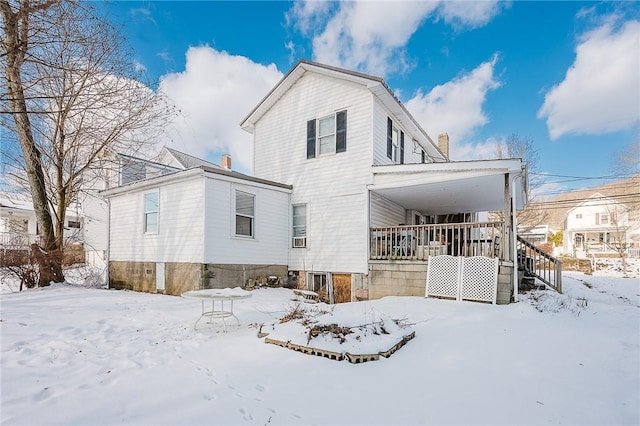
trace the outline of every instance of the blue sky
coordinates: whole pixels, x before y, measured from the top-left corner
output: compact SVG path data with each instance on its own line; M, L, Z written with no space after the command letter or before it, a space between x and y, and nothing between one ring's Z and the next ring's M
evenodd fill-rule
M166 145L217 162L222 153L231 153L235 170L251 173L251 136L240 129L238 123L299 59L307 59L383 77L435 141L441 132L451 135L451 160L496 158L495 143L514 133L532 140L539 156L539 172L551 175L541 193L552 194L561 189L591 186L612 180L595 178L614 175L617 156L639 142L640 116L640 7L636 2L470 2L322 2L249 1L223 2L122 2L101 5L115 23L120 24L134 52L134 61L179 107L183 115L168 127Z

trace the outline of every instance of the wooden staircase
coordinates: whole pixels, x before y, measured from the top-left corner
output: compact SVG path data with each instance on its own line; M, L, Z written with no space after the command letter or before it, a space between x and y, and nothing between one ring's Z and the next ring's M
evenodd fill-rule
M528 285L533 286L530 288L536 288L535 279L542 281L547 286L555 290L559 293L562 293L562 262L553 256L546 253L527 241L518 236L517 239L518 269L524 271L523 288Z

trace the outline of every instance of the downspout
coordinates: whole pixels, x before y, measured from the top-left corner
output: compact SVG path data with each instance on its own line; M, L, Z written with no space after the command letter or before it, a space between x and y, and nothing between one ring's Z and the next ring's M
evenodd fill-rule
M366 222L365 231L366 251L364 261L364 275L369 276L369 262L371 251L371 192L369 188L365 186L365 212Z

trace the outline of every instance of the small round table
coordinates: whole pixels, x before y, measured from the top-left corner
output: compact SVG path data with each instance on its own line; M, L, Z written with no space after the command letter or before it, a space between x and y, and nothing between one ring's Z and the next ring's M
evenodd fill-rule
M225 318L232 316L240 324L239 320L233 312L233 304L234 300L250 298L252 293L237 287L236 288L214 289L193 290L182 293L181 297L188 299L197 299L202 301L202 312L200 316L196 321L194 325L194 331L199 321L204 317L209 317L209 324L215 318L222 319L224 332L226 332L226 323ZM211 310L205 310L205 301L211 300ZM225 311L224 301L230 301L230 307ZM220 309L215 310L215 302L220 302Z

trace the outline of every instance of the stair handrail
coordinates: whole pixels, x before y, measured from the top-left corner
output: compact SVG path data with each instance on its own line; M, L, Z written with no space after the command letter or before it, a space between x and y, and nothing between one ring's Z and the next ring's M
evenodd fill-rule
M518 267L523 269L526 272L534 276L559 293L562 293L562 262L557 258L545 252L528 241L519 236L517 238Z

